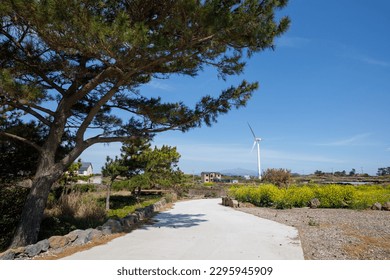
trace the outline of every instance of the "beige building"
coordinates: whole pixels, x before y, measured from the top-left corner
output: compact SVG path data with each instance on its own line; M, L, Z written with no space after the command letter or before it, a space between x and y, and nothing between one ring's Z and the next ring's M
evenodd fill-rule
M201 180L203 183L212 182L221 181L222 178L221 173L217 172L202 172L201 175Z

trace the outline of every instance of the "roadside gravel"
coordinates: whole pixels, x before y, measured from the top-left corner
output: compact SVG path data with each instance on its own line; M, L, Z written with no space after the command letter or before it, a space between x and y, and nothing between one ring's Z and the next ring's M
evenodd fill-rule
M269 208L249 207L236 208L241 211L288 225L298 229L305 259L312 260L390 260L390 211L385 211L337 209L321 209L297 208L281 210Z

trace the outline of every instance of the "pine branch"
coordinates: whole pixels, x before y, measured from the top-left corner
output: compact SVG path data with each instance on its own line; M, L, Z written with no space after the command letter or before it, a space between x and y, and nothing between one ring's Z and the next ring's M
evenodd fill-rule
M125 81L121 80L123 81L119 82L110 89L95 105L89 112L87 116L82 123L79 128L76 135L76 142L81 142L83 138L84 134L88 127L91 123L93 119L99 111L103 105L105 105L115 94L123 83Z
M33 142L22 137L12 134L5 132L0 132L0 136L2 136L16 140L26 144L29 145L34 148L39 152L41 153L42 151L41 147Z
M11 101L10 100L9 104L33 116L45 125L50 127L52 123L47 119L43 116L31 108L32 107L36 107L37 110L44 109L41 111L49 111L52 113L54 113L49 110L36 105L34 105L30 107L30 105L24 105L19 102Z

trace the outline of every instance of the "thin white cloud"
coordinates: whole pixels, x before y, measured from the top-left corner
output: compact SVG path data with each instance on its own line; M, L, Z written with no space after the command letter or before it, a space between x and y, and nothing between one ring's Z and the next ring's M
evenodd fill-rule
M281 37L276 40L276 44L274 44L278 47L285 47L296 48L300 48L305 46L311 42L311 40L306 38L300 37Z
M368 57L363 57L363 56L358 59L368 64L375 65L377 65L385 67L389 67L390 65L390 63L386 61L382 60L379 60Z
M366 139L372 134L368 133L364 133L366 134L360 134L352 136L348 138L337 140L325 143L320 143L315 145L324 146L341 146L360 145L364 145L368 142L364 140Z
M242 145L228 144L219 145L213 144L195 144L190 145L186 144L177 146L179 152L182 156L181 160L186 161L228 164L232 164L232 166L236 167L243 164L251 164L257 161L256 151L251 152L251 147L243 147ZM263 162L268 164L279 162L287 163L298 162L325 163L340 163L345 162L338 159L328 157L321 155L280 151L265 148L261 150L261 157Z
M173 87L165 83L159 82L154 80L147 84L147 86L148 86L155 89L166 91L172 91L173 89Z
M390 62L382 59L375 58L372 56L363 54L354 49L347 46L343 46L343 52L345 57L367 64L376 66L389 67L390 67Z

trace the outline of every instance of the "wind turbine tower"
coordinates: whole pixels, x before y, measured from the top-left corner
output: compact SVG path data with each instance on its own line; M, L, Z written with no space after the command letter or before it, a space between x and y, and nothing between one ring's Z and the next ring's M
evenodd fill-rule
M254 144L253 142L252 152L256 144L257 146L257 153L258 175L258 179L261 180L261 169L260 152L260 142L262 139L256 136L253 130L249 124L248 122L248 125L251 131L254 138Z

